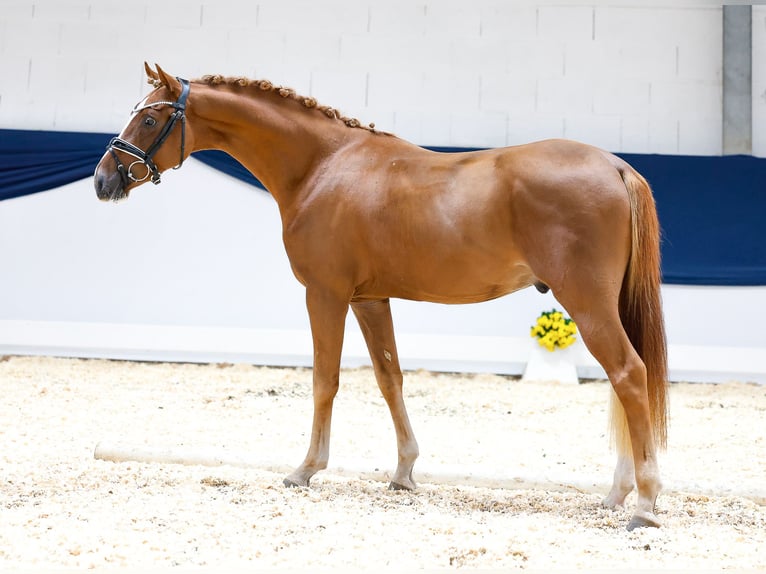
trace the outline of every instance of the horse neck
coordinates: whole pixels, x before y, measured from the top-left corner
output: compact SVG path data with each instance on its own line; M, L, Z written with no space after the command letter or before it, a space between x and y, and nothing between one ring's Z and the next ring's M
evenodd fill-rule
M315 110L306 109L300 103L271 92L262 92L256 88L241 88L226 86L195 85L192 92L196 99L189 107L189 124L194 134L193 150L220 149L232 155L262 182L282 207L289 203L304 182L326 157L347 141L353 131L338 121L333 121Z

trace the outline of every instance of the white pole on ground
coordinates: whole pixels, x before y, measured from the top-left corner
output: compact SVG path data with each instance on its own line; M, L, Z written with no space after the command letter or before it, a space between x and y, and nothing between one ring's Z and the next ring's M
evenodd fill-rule
M421 484L463 486L518 490L544 490L560 492L576 492L594 494L605 494L609 487L603 476L598 477L569 472L548 473L535 476L511 476L507 467L471 467L463 465L434 465L425 460L416 465L416 478ZM107 442L99 442L95 449L93 458L104 461L154 463L210 466L229 466L255 469L285 475L294 469L289 466L256 459L250 455L214 448L189 447L185 446L159 447L143 445L139 446ZM766 504L766 496L761 489L741 488L735 483L718 484L682 483L675 481L662 491L667 494L699 494L709 496L740 496L761 505ZM391 474L378 461L357 459L344 461L340 460L325 471L328 475L382 482L391 480Z

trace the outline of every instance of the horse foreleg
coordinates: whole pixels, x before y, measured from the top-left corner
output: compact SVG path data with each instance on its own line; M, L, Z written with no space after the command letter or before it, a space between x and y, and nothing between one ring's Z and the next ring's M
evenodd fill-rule
M283 481L286 486L308 486L311 477L318 471L327 468L329 453L332 407L339 385L340 363L348 301L325 292L307 289L307 306L309 314L314 348L313 387L314 410L311 436L309 448L303 463Z
M416 487L412 477L412 470L419 453L418 445L413 433L402 395L402 387L403 379L398 358L389 301L384 300L360 303L352 303L352 307L366 341L375 372L377 382L390 411L394 426L397 440L398 464L390 484L390 488L411 490Z

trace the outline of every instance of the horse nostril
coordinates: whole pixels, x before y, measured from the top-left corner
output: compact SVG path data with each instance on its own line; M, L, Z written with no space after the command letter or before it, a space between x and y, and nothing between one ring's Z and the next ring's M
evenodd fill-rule
M94 186L98 197L103 199L104 197L108 195L108 192L105 192L106 184L106 177L102 174L96 174L94 181Z

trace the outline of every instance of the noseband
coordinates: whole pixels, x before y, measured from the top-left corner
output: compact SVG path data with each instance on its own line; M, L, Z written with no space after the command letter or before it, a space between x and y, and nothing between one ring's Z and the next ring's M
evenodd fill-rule
M181 168L184 160L185 144L185 108L190 89L190 84L188 80L177 78L183 89L176 102L162 101L150 103L133 109L132 115L149 108L164 105L173 107L175 111L171 115L158 136L149 148L145 151L131 143L118 137L112 139L107 147L114 159L123 184L123 188L127 187L131 181L136 182L141 182L151 175L151 181L155 184L160 184L160 173L152 158L170 135L179 119L181 123L181 135L180 158L179 163L173 169ZM137 179L131 172L136 163L146 165L147 171L143 177ZM137 159L126 168L121 162L116 151L121 151Z

